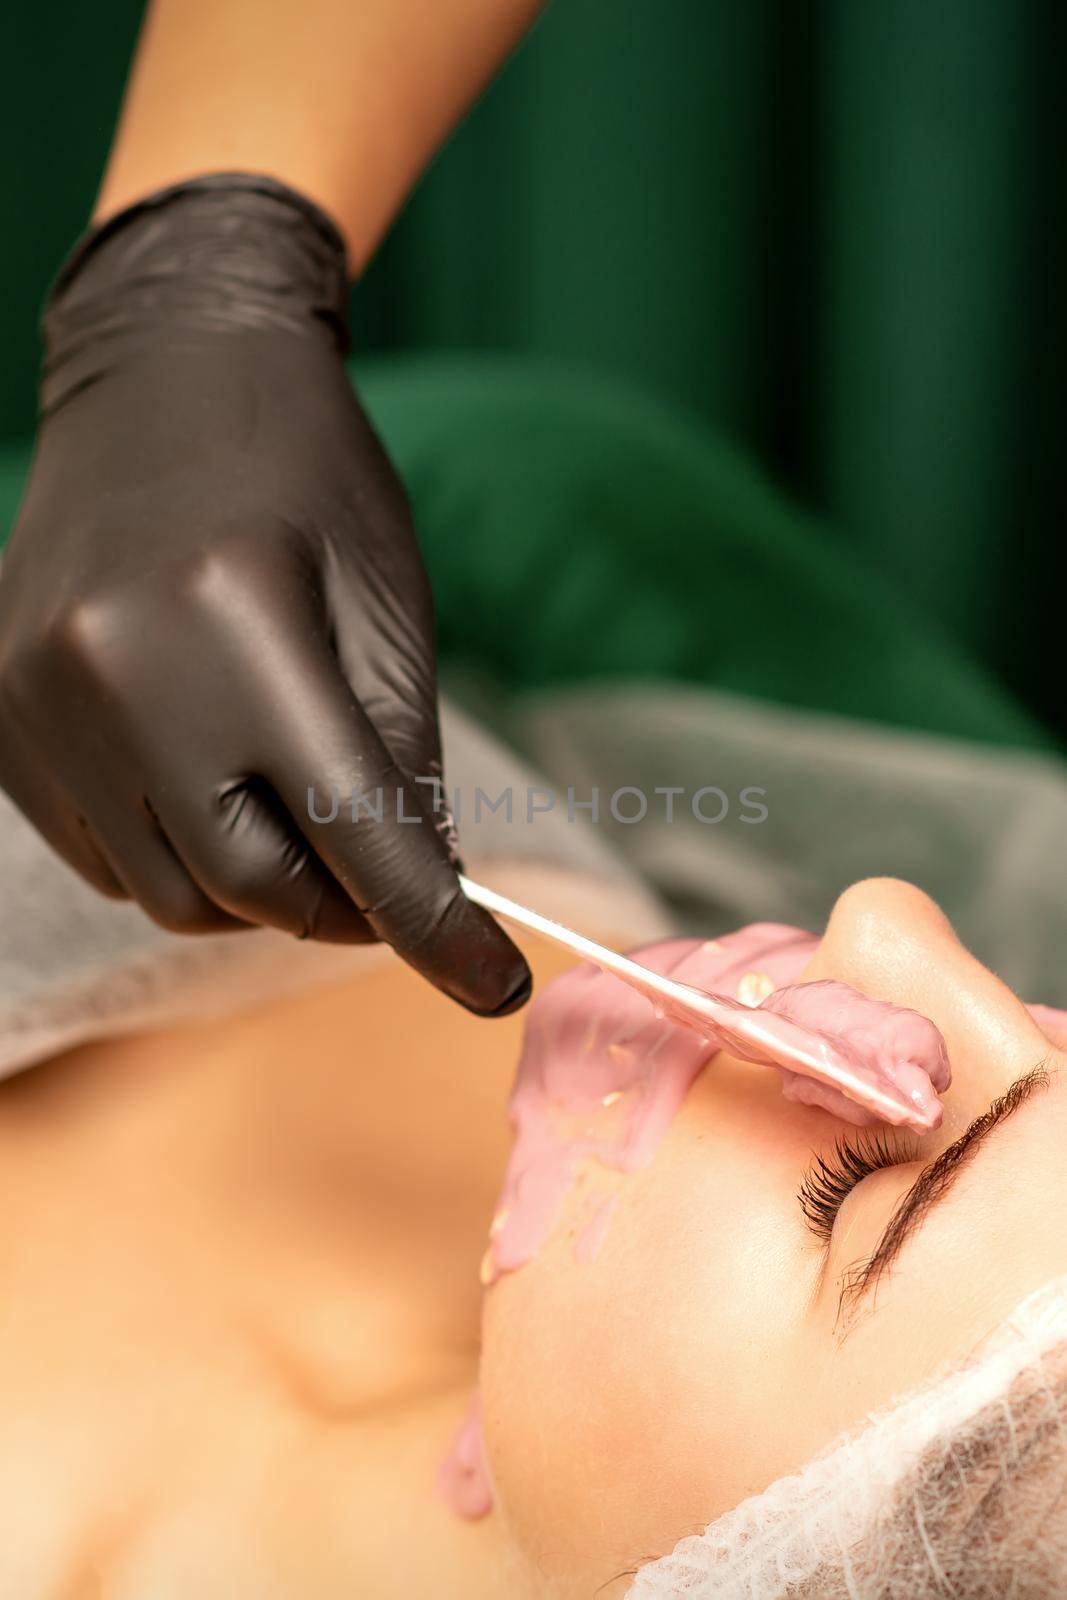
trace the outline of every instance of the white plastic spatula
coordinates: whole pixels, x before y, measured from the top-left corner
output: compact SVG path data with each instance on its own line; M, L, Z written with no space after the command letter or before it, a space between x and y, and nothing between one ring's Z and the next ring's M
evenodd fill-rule
M753 1008L726 997L714 995L648 969L635 960L611 950L549 918L461 875L460 882L466 895L477 904L569 950L614 975L648 998L661 1016L690 1029L744 1060L783 1068L814 1079L844 1094L880 1120L893 1124L926 1127L925 1119L917 1119L917 1107L892 1086L865 1074L836 1049L831 1039L777 1014Z

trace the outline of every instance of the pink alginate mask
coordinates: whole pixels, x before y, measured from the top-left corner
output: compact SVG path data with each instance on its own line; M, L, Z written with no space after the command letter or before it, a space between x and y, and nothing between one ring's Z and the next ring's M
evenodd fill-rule
M839 981L795 982L819 943L812 935L778 924L757 924L713 941L679 939L656 944L634 953L640 969L667 976L697 997L710 995L727 1019L722 1027L699 1015L699 1033L688 1001L679 1026L677 1007L654 990L646 993L586 963L550 983L531 1005L509 1111L515 1137L482 1273L485 1283L530 1259L548 1236L579 1163L588 1157L617 1170L632 1171L648 1163L695 1077L719 1050L779 1070L786 1097L822 1108L855 1125L887 1120L923 1133L939 1126L942 1110L938 1096L951 1078L944 1041L935 1025L919 1014L869 998ZM842 1062L845 1078L884 1090L885 1116L878 1115L829 1076ZM579 1255L590 1254L608 1219L599 1212L579 1239ZM739 1014L760 1024L760 1031L730 1025Z
M778 924L757 924L712 941L678 939L647 946L627 963L651 979L666 974L684 989L683 1026L669 1000L586 962L551 982L530 1004L509 1112L514 1139L480 1274L485 1286L532 1259L547 1240L580 1168L590 1158L615 1171L633 1171L649 1163L694 1079L720 1049L779 1070L786 1097L824 1108L857 1125L878 1119L823 1070L842 1061L862 1085L882 1087L893 1121L926 1131L941 1120L937 1092L948 1086L949 1070L944 1043L936 1026L918 1014L876 1001L836 981L796 983L819 943L813 935ZM440 1469L438 1487L448 1504L465 1519L483 1516L493 1503L476 1395ZM580 1262L594 1258L610 1221L615 1199L608 1196L582 1218L574 1252ZM710 994L729 1027L715 1028L694 1006ZM820 1068L819 1078L798 1069L798 1049ZM761 1026L737 1030L737 1013Z
M614 1171L631 1172L649 1163L695 1077L722 1048L740 1058L773 1066L780 1072L786 1097L823 1108L856 1125L879 1120L866 1094L863 1103L822 1070L815 1077L775 1043L799 1044L818 1065L843 1062L857 1081L883 1089L894 1114L883 1119L923 1132L939 1126L942 1110L938 1097L951 1079L944 1041L934 1024L915 1012L879 1002L837 981L798 982L820 942L811 934L779 924L756 924L714 940L677 939L645 947L628 964L686 985L698 997L711 995L729 1023L740 1010L767 1030L707 1027L702 1013L698 1032L688 1003L680 1026L660 993L632 986L586 962L551 982L530 1005L509 1113L515 1136L480 1275L486 1285L534 1258L552 1230L579 1169L589 1158ZM483 1516L493 1503L476 1396L439 1475L439 1489L458 1515ZM579 1261L594 1258L610 1221L614 1199L609 1196L582 1217L574 1252ZM1033 1005L1032 1013L1051 1038L1067 1047L1067 1014ZM785 1022L793 1032L776 1031Z

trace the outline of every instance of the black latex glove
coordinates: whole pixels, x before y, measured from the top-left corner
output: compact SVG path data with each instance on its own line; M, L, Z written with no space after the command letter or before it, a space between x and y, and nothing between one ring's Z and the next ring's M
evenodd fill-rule
M58 852L104 894L135 899L165 928L193 932L261 924L332 942L383 939L443 991L481 1014L511 1010L529 994L529 970L514 944L458 887L449 821L422 780L441 775L431 599L403 490L356 398L343 366L347 289L343 241L330 220L305 198L268 178L217 174L154 193L87 235L64 266L46 305L41 425L28 491L0 571L0 782Z

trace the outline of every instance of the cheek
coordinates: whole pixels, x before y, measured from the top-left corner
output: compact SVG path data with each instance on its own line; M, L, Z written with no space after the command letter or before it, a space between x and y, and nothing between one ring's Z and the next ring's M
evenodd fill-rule
M550 1242L532 1263L498 1283L487 1297L482 1364L483 1413L497 1502L520 1546L547 1576L579 1575L594 1587L605 1575L664 1551L774 1475L772 1456L781 1442L780 1415L796 1385L816 1262L793 1216L796 1161L776 1142L739 1125L737 1105L709 1122L701 1095L691 1095L649 1168L615 1183L619 1197L594 1260L575 1260L574 1240L588 1211L587 1198L574 1192Z

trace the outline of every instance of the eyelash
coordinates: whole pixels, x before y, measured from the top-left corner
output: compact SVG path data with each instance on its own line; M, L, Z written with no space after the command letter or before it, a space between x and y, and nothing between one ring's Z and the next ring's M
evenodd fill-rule
M877 1171L905 1163L916 1158L897 1142L890 1144L885 1135L880 1133L861 1133L852 1144L844 1139L838 1139L831 1156L817 1156L802 1181L797 1196L808 1227L823 1244L829 1243L836 1218L846 1198L862 1180Z

